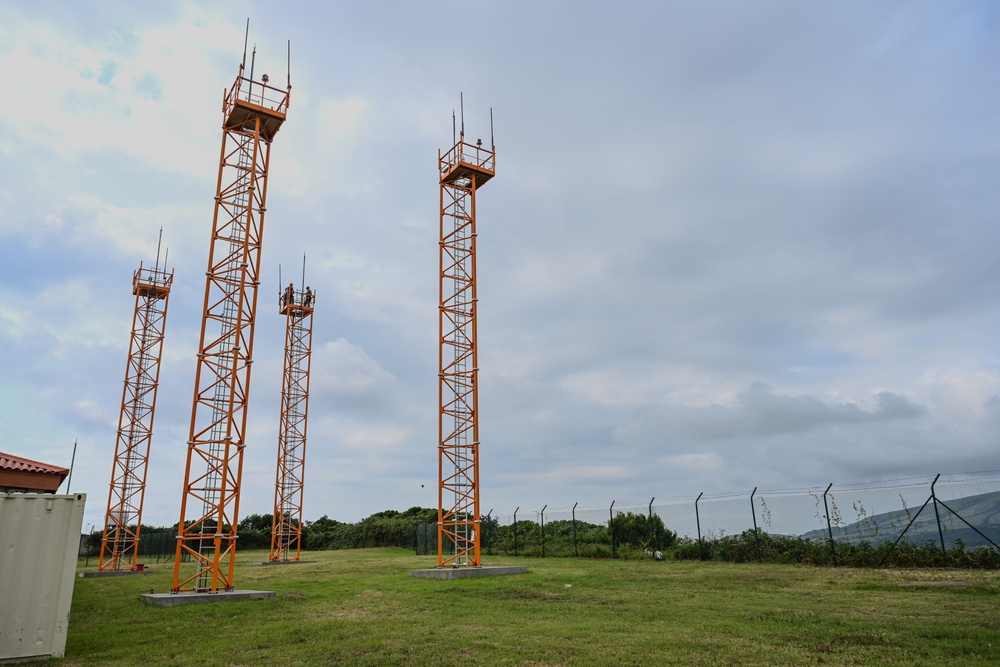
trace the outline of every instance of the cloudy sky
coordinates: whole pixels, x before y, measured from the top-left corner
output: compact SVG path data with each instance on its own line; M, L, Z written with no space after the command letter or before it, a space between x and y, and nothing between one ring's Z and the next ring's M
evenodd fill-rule
M814 487L941 472L996 470L1000 407L1000 8L989 2L505 2L499 3L387 2L244 3L0 2L0 450L68 467L74 440L79 442L72 490L89 493L85 525L103 524L133 308L132 271L155 260L160 226L174 277L143 522L166 526L178 520L219 148L222 92L236 77L248 15L257 71L284 78L286 38L291 40L292 108L273 146L263 256L264 266L241 515L272 509L284 322L277 312L278 272L297 275L307 254L307 281L317 293L304 516L354 521L378 510L436 505L438 151L452 143L452 112L464 92L467 136L489 138L489 108L494 108L498 176L479 193L482 509L582 507L747 490Z

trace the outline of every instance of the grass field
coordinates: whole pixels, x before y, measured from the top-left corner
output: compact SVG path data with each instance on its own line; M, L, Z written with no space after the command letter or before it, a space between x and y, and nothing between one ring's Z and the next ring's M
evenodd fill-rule
M528 575L444 581L412 578L408 570L434 566L435 560L395 548L304 553L314 563L256 568L245 563L266 559L266 552L241 553L236 578L237 588L275 590L276 598L161 608L140 602L140 593L169 591L172 564L157 565L151 575L76 579L66 657L49 665L532 665L975 665L1000 664L1000 572L959 570L872 570L794 566L556 559L486 559L486 565L515 564L529 566Z

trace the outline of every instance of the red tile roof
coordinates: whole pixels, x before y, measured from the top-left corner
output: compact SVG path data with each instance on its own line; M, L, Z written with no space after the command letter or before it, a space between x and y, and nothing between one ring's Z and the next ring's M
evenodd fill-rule
M69 468L64 468L0 452L0 470L6 470L48 474L65 476L69 472Z

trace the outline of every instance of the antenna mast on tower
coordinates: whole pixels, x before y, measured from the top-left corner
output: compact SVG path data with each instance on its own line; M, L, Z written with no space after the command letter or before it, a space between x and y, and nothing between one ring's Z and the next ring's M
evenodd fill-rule
M285 121L291 90L272 87L266 74L254 81L255 48L249 77L245 77L246 46L243 63L231 88L224 92L221 154L210 246L185 476L175 557L172 592L233 590L239 502L246 431L260 263L271 143Z
M438 567L480 566L479 442L476 254L476 195L479 188L495 175L495 147L484 148L480 139L474 145L465 142L464 96L461 103L460 133L456 143L443 156L439 150L440 217L439 396L439 476Z

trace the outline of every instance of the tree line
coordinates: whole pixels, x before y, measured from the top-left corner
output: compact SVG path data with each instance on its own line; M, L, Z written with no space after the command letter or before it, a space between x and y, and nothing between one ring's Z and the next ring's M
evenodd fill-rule
M911 542L851 543L769 534L761 530L747 530L739 534L711 536L701 540L677 534L665 526L660 516L623 512L601 525L583 521L559 520L546 523L524 520L504 525L491 516L481 518L481 545L484 555L523 557L560 557L685 560L728 562L764 562L865 567L956 567L994 569L1000 568L1000 551L994 548L967 548L959 539L946 551L930 540L920 545ZM354 523L341 522L325 516L303 523L303 550L319 550L388 547L412 549L418 554L437 554L437 509L412 507L404 511L384 510ZM271 544L272 514L250 514L239 523L239 549L244 550L269 550ZM174 553L177 525L169 527L142 526L139 556L171 557ZM99 530L82 537L81 555L96 556L100 550L102 535Z
M412 507L406 511L387 510L378 512L355 523L347 523L331 519L325 515L314 521L304 521L302 528L302 546L306 550L342 549L393 546L413 549L414 524L437 523L437 509ZM270 550L273 514L251 514L238 523L238 549L243 550ZM163 556L174 554L178 523L170 527L149 526L143 525L140 532L139 556ZM81 555L99 555L103 535L101 529L82 536Z

